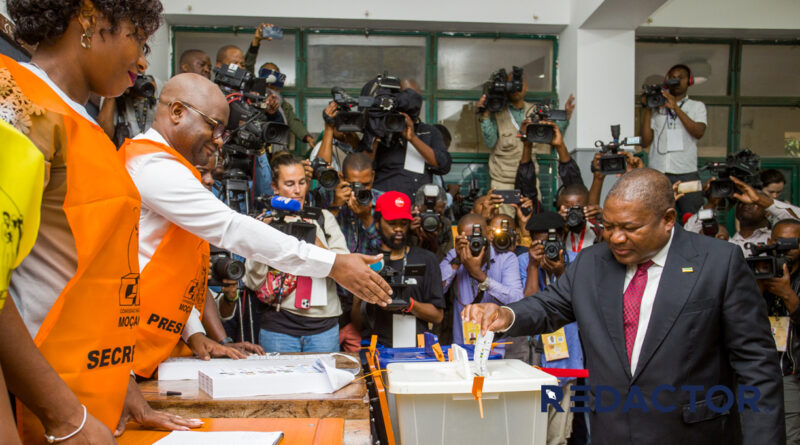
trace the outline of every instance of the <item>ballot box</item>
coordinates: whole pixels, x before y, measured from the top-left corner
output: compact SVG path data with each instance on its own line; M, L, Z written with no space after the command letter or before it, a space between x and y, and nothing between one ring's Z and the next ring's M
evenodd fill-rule
M459 371L454 362L433 362L393 363L387 366L387 376L388 392L393 396L396 419L395 435L399 437L400 445L466 444L481 443L521 445L525 444L542 445L546 444L547 411L541 409L541 396L542 386L558 384L556 378L518 360L489 360L482 393L483 419L480 412L479 405L472 394L473 378Z
M438 360L433 352L427 348L377 348L380 368L385 369L389 364L407 362L434 362ZM470 360L473 360L474 350L474 345L459 345L467 351ZM446 361L448 356L451 345L443 345L441 348ZM489 360L497 360L502 359L502 354L495 352L489 355Z

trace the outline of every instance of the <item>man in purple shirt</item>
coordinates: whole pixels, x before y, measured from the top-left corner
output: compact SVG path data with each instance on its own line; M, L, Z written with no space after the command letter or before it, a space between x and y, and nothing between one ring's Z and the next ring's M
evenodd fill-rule
M486 220L482 216L475 214L468 214L461 218L458 225L459 235L456 240L456 247L450 250L440 264L445 293L455 281L456 288L453 315L453 343L465 344L460 312L467 305L479 302L491 302L503 305L518 301L523 298L518 262L513 252L498 253L491 244L487 243L476 255L471 254L468 238L473 232L473 225L479 225L484 236L488 233ZM498 346L495 351L504 352L503 346Z

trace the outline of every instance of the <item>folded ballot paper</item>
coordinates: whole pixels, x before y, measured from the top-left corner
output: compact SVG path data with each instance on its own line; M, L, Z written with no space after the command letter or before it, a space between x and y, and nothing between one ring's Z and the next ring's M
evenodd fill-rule
M243 431L221 432L174 431L153 444L156 445L211 445L226 444L249 445L277 445L283 437L283 432L247 432Z
M290 365L298 365L302 364L313 365L319 358L330 357L330 354L318 354L290 355L275 353L269 353L265 355L251 355L244 359L237 360L224 358L211 359L206 361L193 357L175 357L166 359L158 367L158 381L175 380L198 380L198 371L214 369ZM342 355L349 358L353 357Z
M337 369L333 355L327 355L316 359L313 363L282 363L263 361L257 366L245 366L238 364L221 368L202 369L198 371L200 389L214 399L252 397L257 396L308 393L333 393L353 381L360 369ZM345 356L354 361L353 357Z

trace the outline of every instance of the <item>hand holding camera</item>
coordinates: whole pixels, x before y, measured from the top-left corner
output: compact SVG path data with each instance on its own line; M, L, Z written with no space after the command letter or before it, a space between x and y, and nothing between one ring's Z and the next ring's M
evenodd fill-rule
M473 233L468 236L463 232L456 238L456 252L461 263L470 276L481 282L485 280L485 274L481 269L481 264L488 245L486 238L482 236L480 225L476 224L473 227Z
M328 105L323 112L323 119L324 123L325 131L329 132L335 130L335 118L339 110L339 106L333 100Z
M735 176L731 176L730 179L741 193L734 193L732 197L745 204L755 204L765 209L771 206L774 200L765 194L758 191Z
M525 233L525 227L530 219L532 215L533 201L529 198L525 196L521 196L519 204L512 204L515 210L516 216L519 222L519 226Z

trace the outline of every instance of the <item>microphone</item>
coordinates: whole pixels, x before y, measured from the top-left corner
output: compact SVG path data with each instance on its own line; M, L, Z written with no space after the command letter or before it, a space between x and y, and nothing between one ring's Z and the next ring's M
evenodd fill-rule
M274 210L279 210L293 212L298 212L302 209L302 204L298 201L290 198L279 196L273 196L270 200L270 207Z

